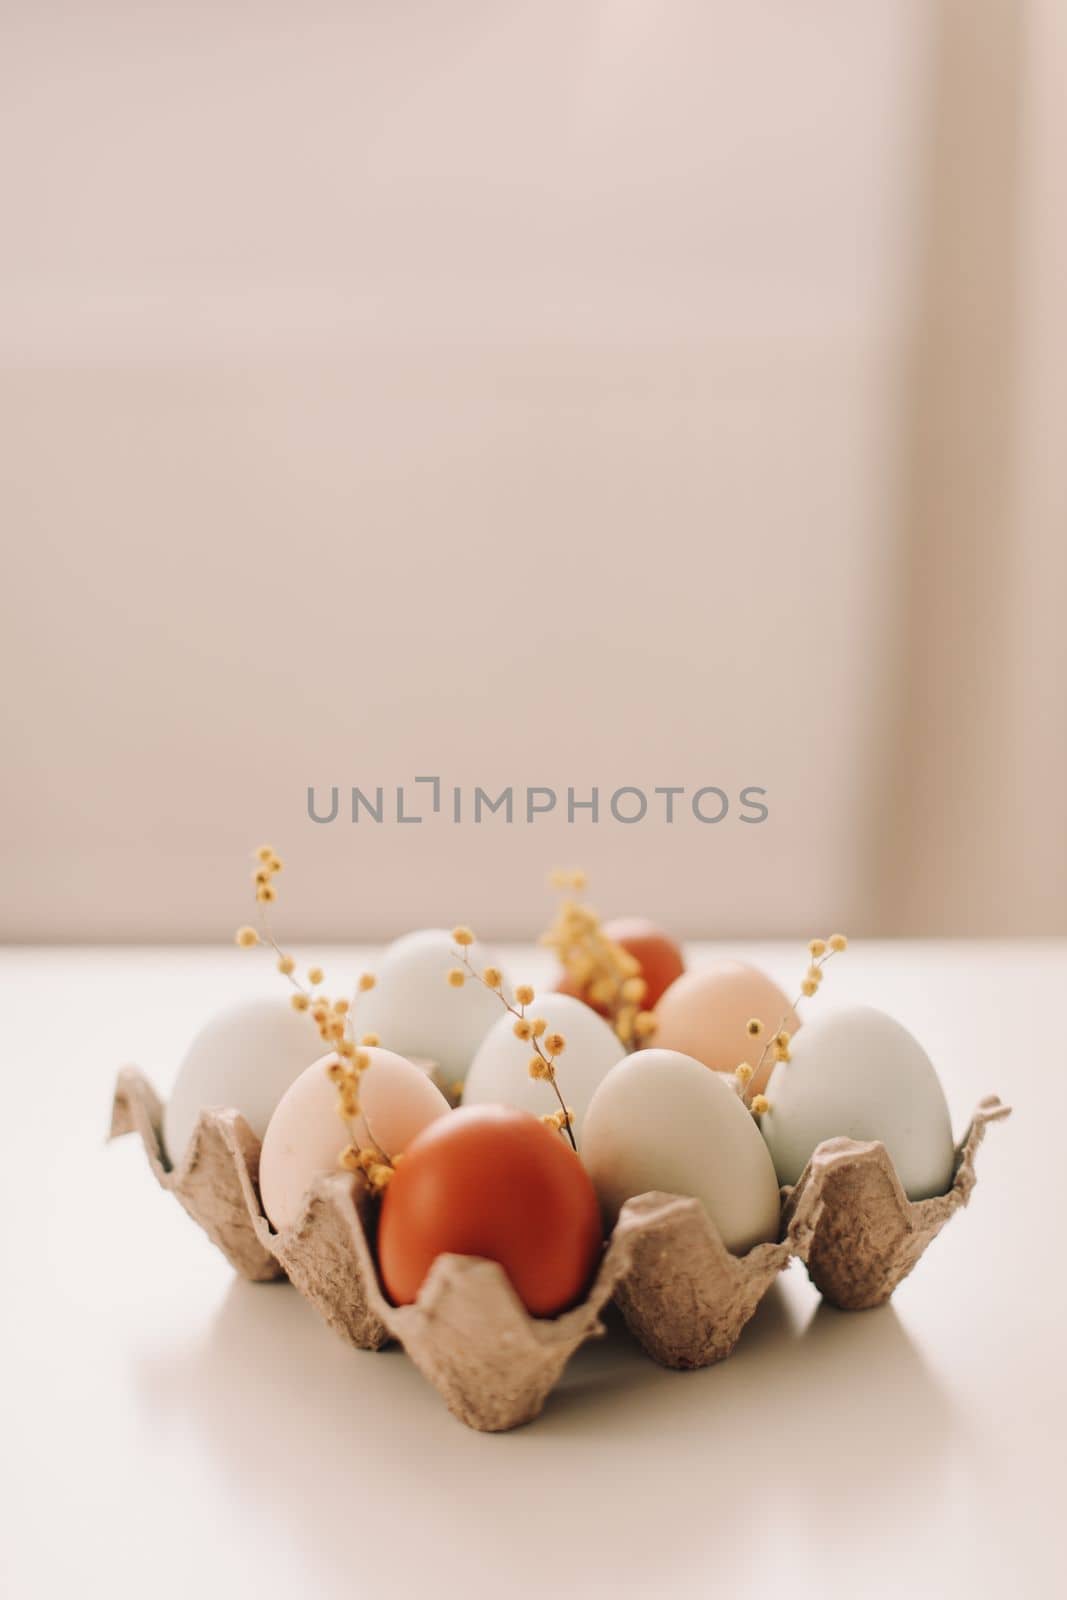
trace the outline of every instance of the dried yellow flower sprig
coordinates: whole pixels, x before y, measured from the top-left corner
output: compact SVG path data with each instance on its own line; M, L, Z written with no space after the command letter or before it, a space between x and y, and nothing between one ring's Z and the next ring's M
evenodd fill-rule
M495 993L506 1011L514 1017L513 1032L517 1038L530 1044L533 1052L529 1059L528 1070L531 1077L550 1084L559 1102L560 1111L542 1119L565 1133L573 1149L577 1151L573 1129L574 1113L565 1103L557 1080L555 1063L566 1047L566 1038L557 1031L548 1032L545 1018L526 1016L527 1007L534 1002L534 989L528 985L516 986L516 1005L510 1002L503 990L503 976L497 968L489 965L480 973L472 963L469 952L475 937L470 927L461 925L453 929L454 953L462 965L451 969L446 980L454 987L462 987L470 977Z
M564 970L575 986L592 1004L603 1009L620 1042L634 1049L650 1040L656 1025L654 1014L640 1005L648 990L637 958L605 935L598 914L589 906L569 897L560 903L554 920L539 942L554 950ZM581 869L554 869L550 876L551 886L580 895L588 880Z
M369 1146L361 1146L357 1124L360 1113L359 1090L360 1078L370 1065L370 1058L366 1049L357 1049L351 1059L334 1058L327 1066L327 1074L338 1089L338 1112L345 1124L352 1142L342 1151L339 1161L341 1167L354 1173L361 1171L373 1192L381 1193L392 1179L395 1163L372 1141Z
M256 852L253 878L260 928L245 924L236 931L235 941L241 949L265 945L275 953L277 969L292 987L291 1004L295 1010L308 1015L331 1054L325 1070L338 1089L338 1110L353 1141L341 1155L340 1164L346 1170L363 1173L371 1189L379 1193L391 1179L393 1167L389 1157L373 1143L361 1149L355 1125L360 1113L358 1089L360 1075L371 1064L365 1050L379 1043L377 1036L368 1032L356 1043L352 1006L347 998L330 999L321 989L326 977L321 966L310 965L303 980L299 975L294 957L282 949L274 935L267 908L277 900L274 878L284 865L271 846L261 846ZM365 972L358 980L358 991L365 992L375 985L374 975Z
M792 1004L791 1010L795 1013L803 998L810 998L817 993L823 978L823 970L833 955L846 951L848 942L845 935L837 933L827 939L817 938L810 940L808 947L810 962L800 987L800 992ZM778 1027L765 1044L755 1068L744 1061L733 1073L743 1097L750 1082L758 1074L771 1053L776 1063L789 1062L791 1037L784 1027L788 1013L780 1021ZM771 1103L764 1094L757 1094L751 1098L750 1109L754 1116L758 1117L771 1110ZM764 1026L760 1019L752 1018L747 1022L747 1033L754 1039L763 1036Z

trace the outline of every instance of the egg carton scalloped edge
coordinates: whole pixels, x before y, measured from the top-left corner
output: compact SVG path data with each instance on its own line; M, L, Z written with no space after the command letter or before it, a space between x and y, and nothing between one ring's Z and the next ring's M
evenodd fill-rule
M795 1188L785 1191L781 1237L737 1257L728 1251L698 1200L650 1192L625 1203L591 1288L583 1302L553 1320L530 1317L498 1263L450 1254L437 1259L413 1306L394 1307L381 1292L368 1235L372 1205L363 1180L340 1172L317 1180L293 1226L276 1234L261 1210L257 1186L259 1142L243 1117L233 1110L202 1111L183 1160L172 1170L165 1160L160 1133L163 1106L146 1078L134 1068L119 1073L110 1137L138 1132L157 1180L174 1194L240 1274L259 1282L285 1274L332 1328L358 1349L378 1349L394 1338L462 1421L484 1432L511 1428L537 1415L571 1355L587 1339L602 1334L601 1312L614 1297L632 1334L655 1361L675 1369L706 1366L728 1356L776 1275L797 1255L828 1300L850 1308L877 1303L889 1296L953 1213L966 1203L974 1184L974 1154L989 1122L1009 1113L993 1096L980 1104L958 1153L953 1186L947 1195L914 1204L906 1200L884 1146L834 1139L819 1147ZM857 1298L857 1285L869 1296L875 1270L882 1272L878 1298ZM876 1264L864 1273L849 1256L857 1253Z
M258 1192L258 1168L261 1142L239 1111L223 1109L207 1109L200 1114L182 1160L174 1167L166 1158L162 1136L163 1104L146 1076L137 1068L124 1067L119 1072L113 1100L109 1140L135 1132L139 1137L159 1186L174 1194L190 1217L199 1225L240 1275L252 1281L270 1281L284 1274L274 1252L264 1245L253 1220L261 1211Z
M914 1202L907 1198L884 1143L835 1138L818 1145L795 1188L784 1191L783 1219L788 1228L791 1216L809 1191L818 1190L822 1200L816 1223L799 1255L825 1300L843 1310L870 1309L886 1302L955 1213L967 1205L976 1182L975 1158L990 1123L1010 1117L1011 1108L992 1095L981 1099L956 1152L952 1185L945 1194Z

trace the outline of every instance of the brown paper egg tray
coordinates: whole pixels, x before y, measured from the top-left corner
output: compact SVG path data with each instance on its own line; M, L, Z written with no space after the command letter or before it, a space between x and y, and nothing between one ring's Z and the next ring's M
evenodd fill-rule
M377 1349L395 1339L462 1422L485 1432L509 1429L536 1417L569 1358L584 1341L603 1332L600 1313L613 1298L631 1331L651 1357L669 1368L700 1368L727 1357L776 1275L798 1256L824 1298L842 1309L858 1310L883 1304L955 1212L966 1205L975 1182L974 1156L989 1123L1010 1114L995 1096L981 1100L959 1149L953 1184L945 1195L915 1203L907 1199L883 1144L833 1138L818 1147L795 1188L784 1190L781 1240L756 1246L741 1258L731 1254L697 1200L658 1193L646 1193L625 1203L587 1298L554 1320L530 1317L501 1267L494 1262L446 1254L436 1261L413 1306L394 1307L380 1289L366 1228L370 1203L361 1180L341 1173L318 1180L295 1226L276 1234L262 1212L257 1190L259 1141L237 1111L204 1111L180 1166L168 1167L161 1141L162 1104L141 1072L125 1068L116 1085L110 1137L139 1133L158 1183L173 1193L242 1276L260 1282L285 1275L341 1336L359 1349Z

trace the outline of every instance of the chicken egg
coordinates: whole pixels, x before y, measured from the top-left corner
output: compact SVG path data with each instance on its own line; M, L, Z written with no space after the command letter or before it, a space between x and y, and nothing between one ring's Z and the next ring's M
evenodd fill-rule
M641 1003L644 1008L653 1008L667 989L685 970L684 959L678 944L653 923L641 917L624 917L603 923L602 932L607 938L632 956L639 964L641 977L647 986ZM579 985L568 975L563 975L557 985L559 992L575 996L604 1014L603 1009L590 1000L584 986Z
M777 1239L780 1210L778 1181L767 1148L749 1111L727 1081L690 1056L657 1047L631 1054L611 1069L595 1092L586 1115L581 1155L595 1186L607 1225L612 1226L625 1200L650 1190L699 1199L729 1250L740 1255L756 1244Z
M444 1084L463 1080L483 1038L501 1013L500 998L473 978L457 989L447 982L448 972L459 964L452 934L444 929L420 930L401 937L388 947L378 968L374 988L356 994L353 1009L357 1037L369 1032L376 1034L384 1046L408 1058L433 1061ZM476 944L466 952L479 972L489 958Z
M588 1284L601 1253L602 1235L596 1193L582 1164L563 1138L529 1114L505 1106L463 1107L435 1122L414 1140L386 1190L379 1225L379 1263L385 1289L396 1304L411 1304L436 1257L448 1253L496 1261L505 1269L518 1296L533 1316L553 1316L578 1300Z
M657 1046L687 1054L718 1071L731 1073L745 1060L757 1069L766 1039L782 1026L792 1035L801 1025L785 993L761 970L733 960L721 960L709 966L687 971L668 988L655 1008L656 1026L654 1041ZM770 1053L751 1081L749 1094L762 1093L773 1066ZM763 1037L755 1039L747 1033L747 1023L754 1018L764 1023Z
M337 1170L342 1152L353 1139L360 1146L374 1144L390 1158L402 1153L412 1139L434 1120L449 1112L448 1102L424 1071L389 1050L364 1046L370 1064L359 1074L359 1115L351 1129L338 1115L338 1090L326 1070L337 1058L331 1052L304 1070L282 1096L267 1127L260 1156L259 1185L264 1211L276 1231L297 1222L305 1196L317 1177Z
M181 1159L202 1109L235 1109L243 1115L258 1138L262 1138L275 1107L290 1085L321 1051L321 1044L307 1018L295 1012L282 994L225 1007L196 1034L182 1062L164 1113L163 1132L166 1149L173 1165Z
M795 1185L818 1143L838 1136L884 1143L909 1200L918 1200L945 1193L952 1182L955 1156L949 1108L934 1066L918 1041L896 1020L872 1007L855 1006L824 1013L808 1023L790 1047L791 1059L776 1065L766 1091L772 1107L759 1121L781 1184Z
M625 1049L609 1025L581 1001L559 993L546 993L526 1008L528 1017L545 1019L548 1032L561 1032L567 1045L555 1063L557 1082L566 1105L575 1113L574 1134L580 1147L584 1119L591 1098L606 1073L625 1055ZM463 1105L502 1104L543 1116L559 1109L559 1101L550 1083L530 1076L529 1065L533 1050L532 1042L515 1037L515 1018L507 1013L500 1015L484 1039L471 1066L463 1091Z

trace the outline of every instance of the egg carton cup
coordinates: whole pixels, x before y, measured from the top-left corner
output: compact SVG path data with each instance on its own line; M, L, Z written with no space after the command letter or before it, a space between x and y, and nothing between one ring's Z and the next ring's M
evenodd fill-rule
M174 1168L167 1159L162 1137L163 1105L149 1081L139 1070L129 1067L120 1070L114 1095L109 1139L136 1132L144 1147L153 1173L161 1187L174 1194L189 1216L197 1222L239 1275L252 1281L270 1281L284 1274L275 1252L264 1244L254 1220L261 1213L257 1189L260 1141L241 1114L233 1110L212 1110L201 1113L183 1159Z
M592 1286L582 1303L553 1320L530 1317L500 1265L454 1254L438 1257L412 1306L393 1307L381 1292L371 1244L372 1205L361 1177L339 1173L321 1178L309 1193L295 1225L276 1233L262 1212L257 1187L259 1140L235 1111L204 1111L180 1166L170 1169L161 1143L161 1103L142 1073L125 1068L116 1088L111 1134L139 1133L154 1172L244 1277L259 1281L286 1275L332 1328L356 1348L372 1350L396 1340L461 1421L482 1432L509 1429L536 1417L567 1362L581 1344L603 1332L602 1312L614 1298L631 1332L654 1360L673 1369L703 1367L728 1357L776 1275L798 1255L827 1299L853 1309L885 1300L954 1211L966 1203L974 1183L974 1153L988 1122L1009 1113L996 1099L983 1101L960 1148L953 1187L947 1195L913 1205L905 1197L883 1146L835 1139L819 1147L795 1188L785 1192L782 1237L734 1256L696 1199L652 1192L624 1204Z
M627 1248L625 1269L616 1280L614 1298L630 1331L654 1361L674 1369L693 1369L710 1365L728 1357L773 1281L808 1242L822 1204L816 1187L811 1185L795 1207L788 1226L779 1242L757 1244L741 1257L729 1252L699 1200L654 1192L635 1197L624 1204L611 1239L625 1238Z
M946 1194L914 1202L907 1198L884 1144L833 1138L818 1146L796 1186L784 1192L783 1220L787 1230L798 1209L813 1216L809 1195L815 1191L822 1201L814 1213L814 1227L807 1231L797 1252L806 1265L811 1279L826 1301L844 1310L870 1309L886 1302L955 1213L967 1205L976 1182L975 1156L990 1123L1009 1117L1012 1109L992 1095L980 1101L957 1151L952 1185Z
M458 1419L478 1431L503 1431L529 1421L539 1413L569 1359L583 1342L604 1332L601 1317L622 1266L623 1246L610 1243L590 1291L579 1305L552 1320L532 1317L523 1306L503 1268L497 1262L450 1254L438 1256L412 1305L393 1306L381 1292L361 1202L365 1189L361 1179L336 1174L319 1180L309 1195L301 1220L277 1240L295 1283L332 1326L362 1348L378 1348L390 1339L397 1341ZM367 1308L363 1327L346 1326L338 1310L350 1302Z

